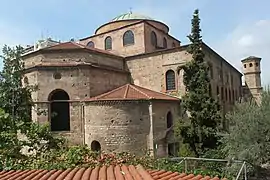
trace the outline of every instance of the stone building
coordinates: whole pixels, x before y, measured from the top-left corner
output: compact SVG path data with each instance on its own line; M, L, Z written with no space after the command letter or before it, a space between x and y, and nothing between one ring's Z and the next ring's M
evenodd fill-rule
M174 138L172 129L174 122L179 116L181 106L181 98L185 93L185 88L183 82L183 65L192 59L187 50L188 45L181 45L181 42L169 34L169 28L166 24L148 17L130 12L117 17L97 29L94 35L75 41L61 43L50 39L40 41L33 46L26 47L23 57L25 64L25 76L23 80L24 84L38 85L39 90L32 94L33 99L36 105L32 112L32 120L40 123L49 122L51 130L66 137L73 144L88 144L93 150L114 151L128 151L140 154L148 152L156 156L166 156L174 153L178 142ZM243 96L243 92L249 92L249 96L257 96L261 90L260 77L260 58L250 57L243 61L244 73L246 80L246 87L242 87L242 74L223 58L204 43L203 48L205 58L209 65L209 73L211 80L211 94L218 99L223 108L223 112L227 112L239 98ZM38 113L43 110L47 113Z

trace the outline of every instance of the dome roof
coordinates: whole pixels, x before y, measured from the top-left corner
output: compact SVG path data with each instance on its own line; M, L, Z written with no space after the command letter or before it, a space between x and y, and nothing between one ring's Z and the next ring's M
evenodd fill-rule
M125 20L155 20L151 18L150 17L135 13L131 12L127 12L129 13L122 14L112 19L111 22Z

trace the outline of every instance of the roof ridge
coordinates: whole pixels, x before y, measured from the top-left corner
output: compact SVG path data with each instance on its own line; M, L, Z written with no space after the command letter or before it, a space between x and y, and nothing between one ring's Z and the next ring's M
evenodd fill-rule
M131 85L131 87L139 92L144 95L148 98L151 99L151 97L147 94L143 92L136 87L136 85ZM139 86L138 85L138 87L139 87Z
M150 89L147 89L147 88L135 85L132 85L138 87L142 89L150 91L163 95L168 96L174 98L176 98L181 99L179 98L175 96L174 96L161 92ZM148 98L153 98L151 97L150 97Z
M130 87L130 84L126 84L126 89L124 95L125 100L127 97L128 91Z

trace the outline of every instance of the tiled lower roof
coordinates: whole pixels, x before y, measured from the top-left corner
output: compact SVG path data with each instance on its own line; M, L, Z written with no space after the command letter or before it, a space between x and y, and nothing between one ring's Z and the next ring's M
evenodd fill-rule
M106 166L91 168L78 168L63 170L50 170L52 171L44 170L21 170L13 171L15 170L7 171L0 171L0 180L219 180L219 177L211 178L208 176L203 177L201 174L196 176L192 174L188 175L184 173L173 172L162 170L146 170L140 165L135 166L131 165L115 165L117 166L109 165L111 166Z
M158 92L142 87L132 84L126 84L113 90L89 99L89 101L100 101L123 100L162 100L179 101L180 99L176 97L171 96L160 92Z

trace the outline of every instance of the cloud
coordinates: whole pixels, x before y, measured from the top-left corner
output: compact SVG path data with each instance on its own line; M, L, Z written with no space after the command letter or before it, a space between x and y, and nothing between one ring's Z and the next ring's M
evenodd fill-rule
M225 39L219 39L219 42L215 42L215 48L221 55L227 59L234 65L239 69L243 69L242 68L241 60L249 56L257 56L262 58L261 64L262 70L262 82L264 86L270 84L270 71L266 68L270 66L270 60L269 62L270 56L269 52L270 46L270 20L259 20L259 21L242 24L238 25L233 31L229 33Z

